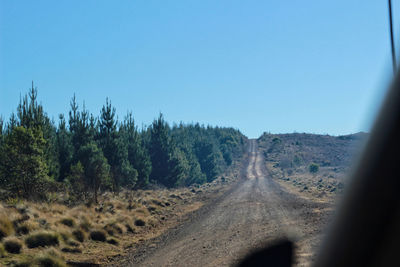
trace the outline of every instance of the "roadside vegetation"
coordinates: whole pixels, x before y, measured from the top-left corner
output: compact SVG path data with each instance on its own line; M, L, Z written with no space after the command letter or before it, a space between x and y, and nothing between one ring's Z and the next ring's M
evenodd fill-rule
M118 255L136 243L155 236L173 224L176 218L201 206L201 195L218 190L230 180L223 176L245 151L246 139L237 129L205 126L197 124L186 124L168 125L161 113L150 126L138 130L131 112L121 122L117 118L115 108L107 98L98 116L93 115L86 109L84 104L80 107L75 96L71 99L68 116L60 115L57 123L49 117L37 99L37 89L32 86L27 95L22 97L16 111L7 122L0 118L0 264L16 264L22 266L64 266L67 261L87 261L96 258L103 260Z
M334 198L337 193L343 192L346 183L345 177L351 166L352 159L368 136L366 133L360 133L342 136L333 136L301 133L285 134L274 134L264 133L258 140L259 146L264 155L268 169L271 174L291 190L293 189L299 192L321 200L325 197Z

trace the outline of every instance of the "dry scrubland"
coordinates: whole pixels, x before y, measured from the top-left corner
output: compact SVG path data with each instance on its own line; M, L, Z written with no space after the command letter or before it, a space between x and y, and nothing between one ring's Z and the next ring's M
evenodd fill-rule
M220 177L211 183L179 189L163 189L128 191L124 191L116 195L109 193L104 193L99 200L99 204L87 205L83 204L71 207L61 204L63 200L61 195L57 197L50 203L37 203L12 199L0 204L0 265L29 266L66 266L66 264L75 265L84 263L107 264L117 256L123 256L144 241L158 236L170 228L179 224L185 215L201 207L205 202L222 193L238 176L238 171L232 167L225 176Z
M269 134L265 133L258 140L260 149L263 151L266 162L267 168L272 176L283 186L293 192L296 192L314 199L318 201L329 200L334 200L338 194L342 193L346 183L345 179L353 161L368 136L366 133L359 133L350 135L340 136L319 135L302 133L286 134ZM315 164L319 167L317 172L312 173L309 168L311 164Z
M118 194L105 193L100 196L98 204L81 203L80 205L68 206L64 204L66 196L56 195L47 202L31 202L13 199L0 203L0 265L29 266L53 266L80 265L87 263L106 265L114 263L132 253L143 244L148 242L185 221L191 213L224 193L237 179L241 170L240 162L235 162L224 175L218 178L213 182L202 185L176 189L162 189L123 191ZM366 134L359 134L337 137L322 135L300 134L264 134L258 140L259 151L264 155L267 173L290 192L311 198L317 202L332 202L345 186L345 175L349 168L352 157L366 138ZM309 166L314 163L320 167L316 173L310 173Z

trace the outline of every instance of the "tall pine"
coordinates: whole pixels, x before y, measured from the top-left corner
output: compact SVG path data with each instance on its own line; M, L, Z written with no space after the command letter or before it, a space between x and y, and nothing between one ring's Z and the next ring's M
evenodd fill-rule
M107 97L106 103L102 108L99 121L99 127L98 142L110 166L110 172L113 184L114 191L118 191L121 186L126 186L132 188L135 186L137 179L137 171L132 166L128 160L128 151L127 146L117 129L117 120L115 117L115 109Z

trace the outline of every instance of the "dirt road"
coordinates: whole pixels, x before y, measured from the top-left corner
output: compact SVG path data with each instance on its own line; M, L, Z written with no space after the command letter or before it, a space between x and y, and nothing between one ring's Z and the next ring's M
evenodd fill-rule
M249 147L249 158L244 178L222 197L211 203L197 212L192 219L161 237L157 240L143 248L136 251L121 265L140 266L231 266L236 264L240 258L251 250L273 241L282 236L289 236L296 239L296 260L299 266L308 266L315 256L313 252L317 249L323 227L326 223L328 217L329 204L311 202L297 194L286 191L275 181L270 177L264 163L262 153L257 150L256 140L251 140Z

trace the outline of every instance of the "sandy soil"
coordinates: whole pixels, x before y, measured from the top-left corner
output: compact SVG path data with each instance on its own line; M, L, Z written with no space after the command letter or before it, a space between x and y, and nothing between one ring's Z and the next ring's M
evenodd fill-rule
M313 260L326 225L332 213L332 203L327 201L316 201L293 192L276 181L270 175L261 152L258 151L256 140L250 140L248 161L244 165L241 179L227 191L219 197L211 201L198 210L194 212L180 225L168 231L161 236L149 241L134 249L129 255L113 265L128 266L233 266L251 250L261 247L284 236L296 241L296 255L295 259L298 266L308 266Z

